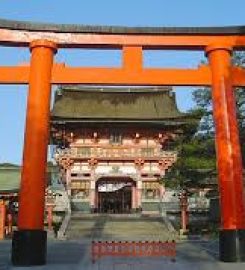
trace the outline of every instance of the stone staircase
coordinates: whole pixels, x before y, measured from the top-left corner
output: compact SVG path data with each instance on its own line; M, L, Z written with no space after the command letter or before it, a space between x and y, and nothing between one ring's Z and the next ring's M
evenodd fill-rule
M114 241L148 241L159 240L163 241L172 240L176 240L177 234L174 232L169 231L168 227L160 216L143 216L135 214L136 215L110 215L84 214L76 212L72 214L66 233L66 238L72 240L86 239L91 240L98 240L105 241L103 240Z

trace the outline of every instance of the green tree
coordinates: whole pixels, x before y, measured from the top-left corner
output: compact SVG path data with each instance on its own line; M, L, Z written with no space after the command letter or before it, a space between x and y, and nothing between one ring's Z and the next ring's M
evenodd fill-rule
M205 88L197 89L193 91L193 99L196 104L196 109L203 110L203 116L199 128L199 132L203 133L203 136L207 138L214 137L214 126L212 112L212 105L211 92L210 88L206 87ZM245 157L245 87L240 87L235 89L235 93L237 108L237 115L240 137L240 145L241 143L243 157ZM232 60L234 65L240 67L245 68L245 52L235 52ZM245 163L245 158L244 161Z
M198 187L202 186L206 178L210 177L210 173L215 172L216 168L216 164L214 144L213 138L205 138L201 136L193 136L189 141L184 138L180 139L177 143L178 143L177 152L178 150L178 157L177 161L174 165L166 174L163 180L166 187L171 188L190 189L188 188Z
M197 108L198 109L192 109L188 114L188 118L193 120L188 121L188 123L183 129L183 134L178 139L175 143L177 152L178 152L178 157L177 161L174 165L166 174L163 180L166 187L171 188L175 188L186 189L202 185L204 179L209 176L211 171L215 171L216 165L215 157L214 140L212 136L207 137L202 134L198 134L200 120L203 116L205 112L201 109Z

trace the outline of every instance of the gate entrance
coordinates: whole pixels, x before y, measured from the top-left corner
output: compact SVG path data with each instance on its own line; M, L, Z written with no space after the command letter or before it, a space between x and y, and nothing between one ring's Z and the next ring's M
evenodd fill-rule
M131 196L132 190L131 192L131 187L123 187L119 189L119 190L107 192L98 192L98 202L99 200L98 207L99 213L113 213L117 214L126 213L130 213L132 208L131 201Z
M116 214L131 213L132 207L132 203L133 195L132 188L134 184L132 181L115 181L117 180L107 181L99 180L97 184L97 211L100 213Z

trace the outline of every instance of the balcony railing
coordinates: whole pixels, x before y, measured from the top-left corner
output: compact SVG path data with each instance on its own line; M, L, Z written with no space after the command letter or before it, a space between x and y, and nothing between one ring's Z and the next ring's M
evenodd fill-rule
M76 159L82 158L86 159L87 158L98 158L96 159L105 158L111 159L116 158L128 158L130 159L141 158L145 159L149 158L157 158L155 159L167 158L172 159L170 160L175 161L177 157L177 152L175 151L163 151L159 149L155 148L126 148L98 147L78 147L80 148L62 149L58 149L56 153L56 155L63 156L65 156Z

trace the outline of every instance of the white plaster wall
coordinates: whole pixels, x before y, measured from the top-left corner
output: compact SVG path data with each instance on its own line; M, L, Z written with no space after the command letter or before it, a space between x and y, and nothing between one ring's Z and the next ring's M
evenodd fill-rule
M74 143L74 147L76 144L83 144L84 143L84 139L82 137L81 139L77 139Z
M109 139L103 138L97 138L99 139L98 142L99 145L107 145L109 143Z
M159 173L161 172L159 167L157 163L151 163L151 166L150 163L145 163L143 168L142 169L142 173Z
M72 167L71 168L71 172L80 172L81 170L81 164L79 163L74 163Z
M139 138L139 143L138 144L143 147L146 147L147 145L147 139L145 138L141 138L140 140Z
M112 166L110 165L98 165L96 169L95 168L95 173L98 174L104 174L108 173L109 174L112 170Z
M91 170L89 164L82 164L81 166L81 170L84 171L90 171Z
M148 146L151 147L155 147L160 144L153 139L148 139Z
M132 139L130 138L123 138L123 144L126 145L133 145L134 143Z
M153 172L157 172L160 173L160 169L158 165L159 164L154 163L151 165L151 169Z
M125 166L121 166L119 170L121 172L127 174L136 174L137 171L134 165L123 165Z
M102 165L98 165L95 171L95 173L100 174L104 174L108 173L109 174L114 172L116 170L113 168L117 167L118 169L117 173L130 174L136 174L137 171L134 165L128 165L118 164L114 163L116 164Z
M84 163L75 163L71 168L71 172L74 173L80 173L87 172L91 171L91 170L88 164Z

